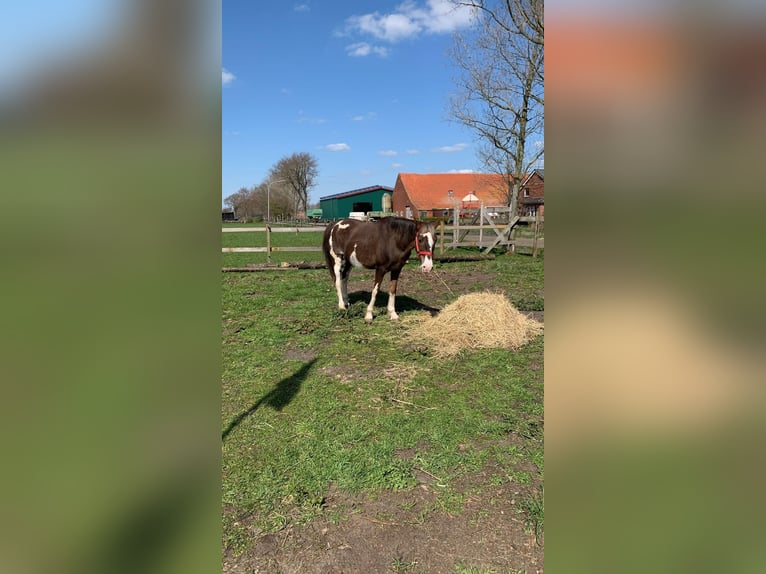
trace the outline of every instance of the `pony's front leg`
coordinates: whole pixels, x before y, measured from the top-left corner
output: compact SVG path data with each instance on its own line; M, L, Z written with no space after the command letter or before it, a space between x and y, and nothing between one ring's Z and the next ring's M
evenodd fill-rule
M365 317L365 321L369 323L373 321L373 311L376 299L380 284L386 272L376 269L374 283L373 287L370 301L368 305Z
M392 270L390 278L389 295L388 303L387 308L387 313L391 320L395 321L400 319L395 310L396 289L397 289L398 278L401 270Z

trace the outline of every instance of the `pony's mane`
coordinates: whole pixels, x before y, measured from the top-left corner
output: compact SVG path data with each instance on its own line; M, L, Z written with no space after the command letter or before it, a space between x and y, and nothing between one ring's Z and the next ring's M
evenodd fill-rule
M387 217L380 220L379 221L383 222L387 225L393 230L402 231L409 233L414 234L416 227L415 221L409 219L398 217Z

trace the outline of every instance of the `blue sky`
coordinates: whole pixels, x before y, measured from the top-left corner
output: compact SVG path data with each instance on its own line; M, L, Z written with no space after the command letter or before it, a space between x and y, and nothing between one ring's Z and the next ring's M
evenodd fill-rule
M429 173L478 170L472 132L447 119L447 106L456 73L447 54L452 32L468 24L471 14L454 11L446 0L373 1L359 0L264 2L223 0L222 42L222 199L242 188L263 182L270 168L283 157L300 152L311 153L318 161L319 175L310 199L372 185L393 186L399 172Z

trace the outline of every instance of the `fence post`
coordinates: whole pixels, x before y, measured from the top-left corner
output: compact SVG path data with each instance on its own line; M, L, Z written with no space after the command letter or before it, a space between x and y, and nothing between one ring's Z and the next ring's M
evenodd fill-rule
M460 212L459 207L455 206L453 210L453 227L452 244L452 248L456 248L459 235L459 224Z
M270 225L266 225L266 244L267 252L266 250L267 258L267 263L271 263L271 236L270 238L271 230Z
M479 249L481 250L483 247L483 232L486 214L485 204L481 201L480 208L480 216L479 227L480 225L479 234Z
M535 259L538 255L538 243L539 221L539 209L537 209L535 216L534 232L533 243L533 251L532 255Z
M439 240L439 255L443 257L444 251L444 243L445 227L445 223L443 219L440 221L439 228L440 237Z

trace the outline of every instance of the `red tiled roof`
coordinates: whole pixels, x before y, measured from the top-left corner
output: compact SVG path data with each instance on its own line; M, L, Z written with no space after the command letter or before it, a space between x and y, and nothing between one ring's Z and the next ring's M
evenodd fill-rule
M497 174L486 174L476 173L458 174L452 173L430 174L400 173L397 179L394 195L403 188L414 208L418 210L429 210L437 208L451 208L465 196L472 192L487 206L500 206L507 205L508 201L507 183L504 176ZM448 190L452 190L452 198L448 194Z

